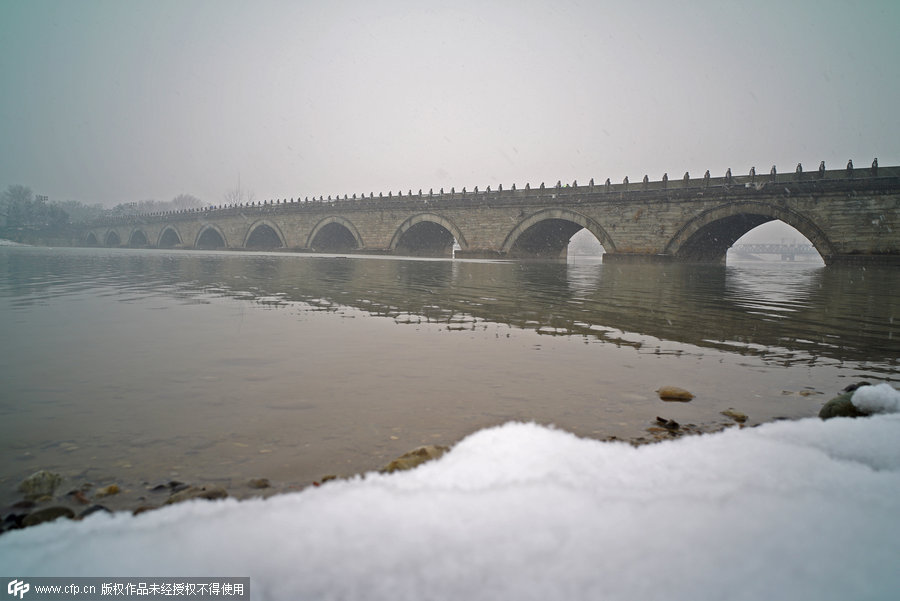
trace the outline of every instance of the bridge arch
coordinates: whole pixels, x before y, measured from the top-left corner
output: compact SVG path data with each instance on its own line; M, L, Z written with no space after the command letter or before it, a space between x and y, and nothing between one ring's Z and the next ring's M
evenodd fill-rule
M306 247L314 250L331 251L346 251L365 247L362 238L354 224L344 217L332 215L320 220L313 228L306 241Z
M209 223L201 228L198 233L194 244L194 248L205 249L227 248L228 247L225 235L219 227L213 224Z
M111 247L118 246L122 245L121 238L116 230L110 229L104 236L104 246Z
M797 212L781 206L758 201L747 201L724 204L704 211L683 225L667 244L664 253L683 261L724 262L727 250L743 235L758 226L777 219L796 229L809 240L827 263L836 253L834 246L823 231L812 220Z
M99 244L96 234L93 232L89 232L84 238L83 243L85 246L98 246Z
M129 247L146 247L150 246L149 241L147 234L143 230L139 228L134 228L129 235L128 244Z
M413 254L452 255L453 239L459 244L461 250L468 249L468 244L459 228L450 219L434 213L419 213L406 219L395 232L390 244L390 250L395 251L400 250Z
M243 248L249 248L266 249L287 247L285 238L279 227L272 221L266 219L262 219L253 223L248 229L243 242Z
M508 234L501 248L501 252L511 256L554 257L562 257L571 237L583 228L591 232L603 246L606 252L616 252L615 244L602 226L591 218L571 210L560 208L542 209L525 218Z
M157 244L157 248L172 248L183 244L183 239L174 226L168 224L160 233Z

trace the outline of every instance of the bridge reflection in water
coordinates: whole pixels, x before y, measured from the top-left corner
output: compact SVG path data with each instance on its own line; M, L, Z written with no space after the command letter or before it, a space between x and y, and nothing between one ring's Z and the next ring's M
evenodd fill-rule
M759 259L761 255L771 255L778 256L783 261L793 261L799 258L806 261L820 259L819 252L810 244L793 244L757 243L755 244L735 244L729 249L729 253L739 258Z
M820 267L808 264L732 265L636 264L624 266L599 263L596 259L571 262L502 262L295 255L279 253L218 253L72 249L68 254L45 257L58 285L64 284L74 291L92 286L84 270L94 271L96 280L132 293L197 298L225 295L276 308L299 302L309 304L310 310L335 311L346 305L402 323L434 322L452 329L478 329L487 321L536 330L542 334L575 336L653 351L669 341L759 356L776 362L814 362L820 359L867 362L888 371L897 369L900 303L900 271L889 268ZM14 272L15 254L8 259ZM67 273L79 273L66 283Z

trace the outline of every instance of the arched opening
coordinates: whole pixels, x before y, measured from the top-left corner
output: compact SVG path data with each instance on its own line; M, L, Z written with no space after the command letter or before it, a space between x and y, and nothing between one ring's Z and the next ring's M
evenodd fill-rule
M397 254L413 256L442 257L452 257L456 240L451 232L444 226L431 221L421 221L407 228L400 236L394 248Z
M245 248L266 250L267 249L281 248L285 245L278 233L272 226L264 223L260 223L254 227L247 238L245 244Z
M582 228L569 239L566 252L567 259L572 260L599 258L606 252L601 242L597 239L595 235L586 228Z
M688 221L673 237L666 246L665 253L685 262L725 263L728 249L746 234L759 226L780 220L806 238L826 261L835 254L834 248L822 230L805 216L777 205L759 202L738 202L726 204L704 212Z
M108 247L121 246L121 239L117 232L111 230L107 234L104 240L104 245Z
M413 256L443 257L452 258L456 250L468 250L468 244L457 226L450 220L438 214L432 213L420 213L405 220L397 230L389 246L397 254Z
M162 233L158 245L161 248L171 248L182 245L182 240L176 231L171 227L167 227Z
M726 256L726 263L767 262L797 262L824 265L824 259L809 240L796 229L780 220L774 220L761 225L757 226L739 238L735 242L728 250Z
M214 249L223 248L226 246L224 238L220 232L212 226L208 226L202 230L202 231L198 237L195 247L201 249Z
M509 256L517 258L556 258L563 259L567 257L570 240L580 231L584 229L581 225L562 219L545 219L524 230L518 237L510 249ZM591 238L597 239L588 232Z
M145 233L141 230L135 230L131 235L129 239L128 245L129 247L138 248L148 247L149 243L148 239Z
M84 241L84 245L89 246L98 246L98 241L96 235L91 231L87 236Z
M740 214L723 218L701 227L697 232L682 245L678 252L679 259L690 262L724 262L727 250L742 236L747 232L759 226L772 220L773 218L761 215Z
M576 248L586 250L591 247L591 252L615 252L615 247L605 230L598 223L584 215L567 209L554 208L543 210L524 218L508 235L502 247L508 257L517 258L566 259L569 252L570 241L580 231L587 230L576 239Z
M356 239L350 229L342 223L338 222L332 222L319 227L311 241L310 246L313 250L323 252L348 252L358 248L358 244Z

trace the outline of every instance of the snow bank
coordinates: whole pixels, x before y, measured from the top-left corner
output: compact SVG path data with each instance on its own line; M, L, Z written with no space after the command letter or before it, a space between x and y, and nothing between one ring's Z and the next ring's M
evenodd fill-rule
M80 523L62 521L0 535L0 565L8 576L250 576L255 599L456 599L460 600L637 599L757 599L828 600L896 599L900 579L900 413L861 418L784 422L642 447L580 439L569 433L530 424L511 424L474 433L441 458L412 471L340 481L268 500L191 502L136 516L95 514Z
M873 386L863 386L854 391L850 401L859 409L869 414L882 413L895 413L900 412L900 392L887 383L883 383Z

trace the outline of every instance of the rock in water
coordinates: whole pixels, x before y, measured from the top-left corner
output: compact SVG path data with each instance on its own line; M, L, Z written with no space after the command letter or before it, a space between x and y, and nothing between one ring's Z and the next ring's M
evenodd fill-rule
M73 511L66 507L54 506L38 510L25 517L22 523L24 527L28 527L42 523L56 520L61 517L72 519L76 516Z
M656 391L660 398L665 401L679 401L686 402L692 400L695 396L687 390L673 386L664 386Z
M720 412L723 415L732 419L736 422L741 423L745 423L749 417L745 414L737 411L733 409L729 408L730 409Z
M870 386L869 382L859 382L861 383L848 385L844 390L844 393L828 401L820 410L819 417L824 420L836 417L851 417L853 418L866 416L868 413L862 411L855 406L852 402L852 398L855 391L859 388L865 386Z
M102 497L118 494L120 490L119 486L115 484L112 484L101 488L96 491L95 496Z
M227 491L223 488L218 486L202 487L193 486L172 495L165 501L165 504L172 504L195 499L205 499L209 500L222 499L228 497Z
M891 413L896 411L900 405L900 394L890 384L882 383L873 386L867 382L861 382L844 388L844 393L828 401L820 410L819 417L825 419L836 417L862 417L880 413Z
M674 420L668 419L661 417L657 416L655 421L663 427L669 430L676 430L680 429L680 424Z
M95 504L81 512L78 517L80 519L88 516L94 513L100 512L111 513L113 512L110 509L102 505Z
M448 447L432 445L425 445L408 452L387 464L381 471L384 473L391 473L395 471L411 469L427 461L438 458L448 451Z
M55 490L62 481L62 477L58 474L44 470L40 470L27 478L20 483L18 489L24 494L26 498L31 500L46 496L52 496Z

